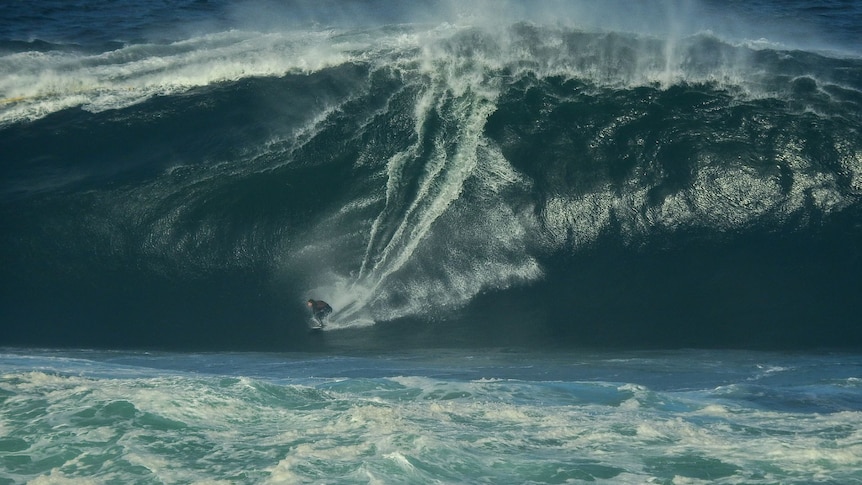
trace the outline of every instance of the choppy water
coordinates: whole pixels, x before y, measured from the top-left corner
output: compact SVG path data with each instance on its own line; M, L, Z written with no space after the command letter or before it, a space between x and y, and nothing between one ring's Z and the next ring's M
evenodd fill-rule
M189 354L76 351L5 351L0 358L0 480L4 483L77 483L78 479L106 483L823 483L846 484L862 480L862 362L858 355L817 355L722 351L586 353L532 353L517 351L450 351L341 356L290 354Z

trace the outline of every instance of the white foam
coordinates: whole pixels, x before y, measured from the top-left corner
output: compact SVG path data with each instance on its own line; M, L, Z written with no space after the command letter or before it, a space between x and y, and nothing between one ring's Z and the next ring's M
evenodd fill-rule
M361 392L320 390L299 385L267 389L269 385L249 378L182 377L123 379L102 379L14 372L12 395L3 402L4 409L17 410L34 403L47 402L43 415L15 416L23 421L3 424L6 431L35 430L28 454L54 453L58 446L81 451L65 464L46 472L34 483L87 483L95 481L129 481L121 462L144 468L152 479L174 483L210 483L232 476L263 483L468 481L477 476L470 471L463 476L452 470L473 470L492 478L531 479L529 467L538 464L572 464L572 458L620 472L608 481L630 483L661 479L647 465L650 459L666 460L676 457L704 457L735 470L724 482L753 481L765 468L775 475L768 481L833 480L835 476L849 476L862 465L862 412L850 411L822 415L771 411L711 400L700 394L661 393L637 384L583 383L634 395L637 406L583 402L577 389L561 404L549 404L538 391L547 383L503 380L452 381L420 376L395 377L390 380L415 392L391 394L363 387ZM96 409L116 401L128 402L139 413L180 420L186 425L175 429L152 429L119 417L113 422L82 423L81 410ZM103 464L97 477L83 476L89 453L104 453L106 445L119 455ZM306 401L294 401L285 396L272 399L270 395L293 390L309 393ZM682 400L695 411L678 413L665 409L665 403ZM685 483L702 479L701 475L689 476L681 469L674 480ZM9 376L0 383L9 390Z
M496 92L492 80L502 69L535 72L539 77L558 76L591 80L601 86L670 86L682 81L693 83L712 82L757 93L758 71L749 59L752 48L782 47L766 39L733 44L717 37L711 30L685 31L677 27L655 32L601 34L613 31L593 26L584 29L574 26L560 27L560 18L550 23L540 15L529 15L540 22L535 25L516 23L521 19L504 14L514 6L488 8L501 15L499 22L489 22L487 10L480 15L462 13L457 21L397 29L343 30L330 29L308 30L230 30L197 36L167 44L134 44L100 54L60 52L31 52L8 54L0 62L0 124L37 119L58 110L76 106L95 112L129 106L154 96L180 93L199 87L251 77L315 72L328 67L356 61L408 71L417 67L434 78L444 77L445 87L457 98L469 92L492 98ZM585 45L576 44L571 34L587 32L593 36ZM644 9L648 14L663 16L660 9ZM712 47L718 44L724 47L717 57ZM472 39L481 41L470 46L459 45ZM581 19L591 16L579 11Z
M69 477L59 470L55 468L50 473L35 478L27 482L30 485L97 485L101 483L99 480L77 477Z
M34 120L61 109L76 106L95 112L126 107L158 95L167 95L184 92L194 88L256 76L282 76L290 72L310 73L354 59L352 52L357 46L333 40L332 31L272 33L225 31L163 45L156 44L130 45L113 51L95 55L72 53L33 53L15 54L2 57L0 73L0 125L25 120Z

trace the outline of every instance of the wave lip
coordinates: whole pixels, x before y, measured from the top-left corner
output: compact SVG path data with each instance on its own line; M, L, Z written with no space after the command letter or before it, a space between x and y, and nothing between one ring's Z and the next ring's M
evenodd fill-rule
M815 55L775 47L767 41L741 42L729 41L707 30L682 34L673 30L654 33L591 30L578 27L552 27L546 24L510 20L503 28L479 23L406 24L356 29L319 27L315 30L262 30L234 28L167 42L140 42L117 44L105 51L78 50L43 41L5 41L14 51L3 53L0 74L0 125L37 119L60 110L77 107L95 112L126 107L156 96L178 94L197 88L252 77L280 77L290 73L307 73L351 62L407 67L405 60L414 59L416 51L446 53L464 63L461 69L480 64L497 76L530 71L542 77L557 76L589 80L601 86L633 87L657 84L664 88L681 83L715 83L727 89L739 89L754 96L775 95L773 78L783 70L795 70L787 75L812 77L821 83L859 90L857 78L849 87L814 63ZM830 70L859 70L858 63L849 59ZM461 15L461 22L477 20L469 15ZM828 57L815 63L828 66ZM815 72L797 71L809 67Z
M133 44L107 52L95 54L56 51L40 52L29 51L9 54L2 57L3 70L0 85L0 125L38 119L54 112L73 107L80 107L92 112L125 108L153 97L180 94L192 89L254 77L278 77L290 73L309 73L354 60L356 46L342 44L332 40L333 32L294 32L286 34L227 31L165 44Z

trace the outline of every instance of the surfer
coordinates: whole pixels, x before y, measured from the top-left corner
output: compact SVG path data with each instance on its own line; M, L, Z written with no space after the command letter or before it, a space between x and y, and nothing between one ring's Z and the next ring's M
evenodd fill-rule
M307 306L313 314L313 318L317 321L320 327L324 327L323 319L327 316L333 311L331 306L323 300L317 300L309 299L307 302Z

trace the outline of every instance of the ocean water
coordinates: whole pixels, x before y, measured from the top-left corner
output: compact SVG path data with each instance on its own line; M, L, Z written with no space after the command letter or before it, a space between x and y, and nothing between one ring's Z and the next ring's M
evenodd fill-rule
M4 351L0 356L0 483L662 483L859 483L862 479L862 358L857 354L792 354L744 351L557 352L545 353L487 349L474 352L449 350L365 355L122 352L118 351Z
M0 3L0 483L859 483L862 317L862 6L849 0L463 1L37 1ZM323 299L335 308L323 332L308 332L307 298Z

